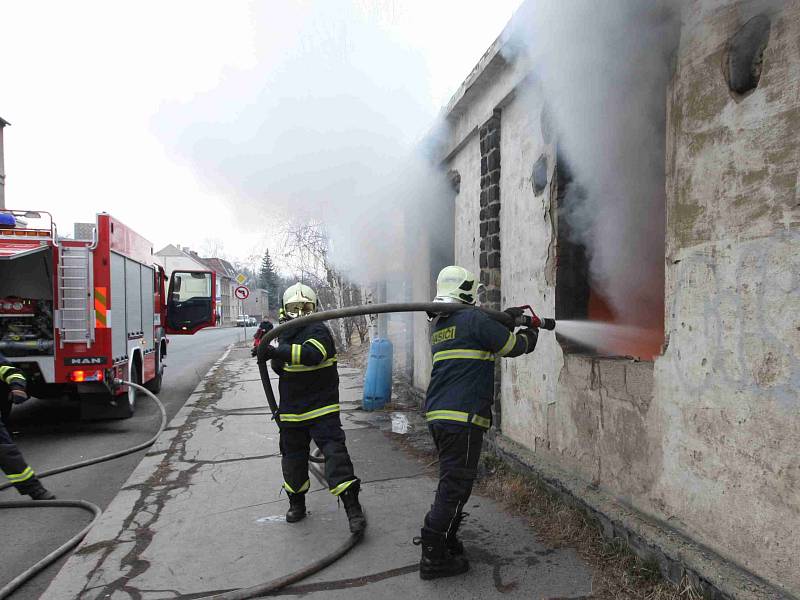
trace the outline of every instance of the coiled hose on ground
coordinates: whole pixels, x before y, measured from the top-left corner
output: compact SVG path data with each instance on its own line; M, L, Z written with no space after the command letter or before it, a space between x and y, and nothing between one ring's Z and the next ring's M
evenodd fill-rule
M96 504L83 500L58 500L43 501L25 500L0 502L0 509L27 508L46 508L61 507L80 508L93 514L93 520L85 527L66 542L5 585L0 590L0 600L7 598L17 589L53 563L80 543L100 518L102 511ZM161 421L157 432L146 441L129 448L75 463L36 473L39 479L119 458L147 448L153 445L166 427L167 419L165 408L155 394L138 384L119 380L118 383L129 385L146 394L155 402L161 414ZM9 482L0 484L0 490L9 488L13 484Z

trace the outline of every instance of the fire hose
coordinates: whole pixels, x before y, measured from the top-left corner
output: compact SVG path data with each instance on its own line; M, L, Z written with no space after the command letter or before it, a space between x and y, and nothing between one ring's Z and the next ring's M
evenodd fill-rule
M452 313L461 310L481 310L494 319L510 327L525 326L552 330L556 327L554 319L540 319L529 306L523 307L530 310L531 316L523 315L516 320L506 313L492 309L452 303L388 303L349 307L321 312L291 320L272 329L261 338L257 353L257 360L261 381L273 418L279 422L279 410L270 381L266 360L266 351L268 344L282 332L309 324L333 319L367 315L404 312L427 312L433 314ZM0 509L55 507L71 507L83 509L93 514L93 520L70 539L0 589L0 600L7 598L18 588L79 544L99 519L102 512L95 504L82 500L66 500L34 501L21 501L0 502ZM353 534L336 550L302 569L260 585L211 596L207 600L242 600L267 595L315 574L344 556L362 540L363 533ZM166 427L167 419L165 408L157 396L141 385L123 380L115 380L119 384L129 385L149 396L157 405L161 414L161 422L157 432L148 440L132 447L90 459L39 472L37 476L42 478L101 463L134 453L153 445ZM313 464L309 468L319 482L326 486L324 474ZM308 458L312 463L321 463L325 460L316 449ZM11 483L0 484L0 490L10 487Z
M530 311L531 315L523 315L516 320L507 313L488 308L456 303L430 302L432 303L395 303L373 304L324 311L293 319L274 328L262 336L257 351L257 358L260 376L265 394L274 420L279 417L279 409L270 382L266 354L270 342L282 332L314 323L334 319L377 314L411 312L426 312L430 314L453 313L462 310L480 310L492 318L511 328L519 326L553 330L556 324L554 319L538 317L529 305L520 308Z
M89 524L63 544L5 585L0 590L0 600L7 598L17 589L79 544L100 518L102 511L96 504L83 500L60 500L44 500L12 501L0 502L0 509L25 508L47 508L62 507L79 508L92 513L93 519ZM132 447L93 458L36 473L37 478L42 478L70 471L122 457L147 448L153 445L166 427L167 419L165 408L156 395L151 392L141 385L123 380L115 380L117 384L129 385L149 396L156 404L160 411L161 419L158 431L149 439ZM0 491L11 487L12 483L8 482L0 484Z
M315 313L286 322L265 333L260 340L257 352L257 362L261 381L273 418L280 423L280 411L271 385L267 363L267 348L272 340L283 332L313 323L347 317L377 314L408 312L426 312L430 314L452 313L461 310L481 310L497 321L511 328L518 326L541 328L551 330L555 329L555 321L551 319L540 319L530 306L520 307L530 311L530 316L524 314L516 319L504 312L486 308L454 303L387 303L348 307ZM263 584L208 597L200 600L245 600L268 595L315 574L343 557L363 539L363 533L353 534L336 550L298 571ZM324 486L324 476L311 464L311 471ZM317 449L309 458L313 462L324 462Z

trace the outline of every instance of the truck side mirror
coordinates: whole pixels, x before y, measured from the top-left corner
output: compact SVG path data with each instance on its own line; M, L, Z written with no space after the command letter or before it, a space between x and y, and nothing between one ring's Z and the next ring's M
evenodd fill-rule
M171 274L167 297L166 316L166 331L171 334L190 335L203 328L215 326L216 317L216 305L214 292L216 288L215 273L208 271L176 271Z

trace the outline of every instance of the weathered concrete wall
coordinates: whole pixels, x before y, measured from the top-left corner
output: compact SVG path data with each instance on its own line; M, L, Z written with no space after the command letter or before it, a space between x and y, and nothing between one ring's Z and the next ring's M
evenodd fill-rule
M531 171L534 162L543 154L548 157L550 173L555 169L554 148L544 142L537 116L543 107L541 94L529 90L521 93L504 107L501 153L504 158L501 183L503 206L501 221L503 256L502 286L504 306L531 304L544 314L553 314L554 292L552 279L545 276L548 269L552 270L553 232L549 185L538 197L533 194ZM563 361L560 350L550 337L544 340L535 353L512 360L502 360L502 389L503 433L527 447L534 448L537 437L546 438L546 415L556 398L557 374Z
M800 523L800 339L800 204L798 196L800 149L800 2L786 2L772 21L760 83L748 97L736 97L729 91L723 71L728 42L751 15L746 4L694 1L687 10L670 101L668 153L667 296L666 328L669 344L664 356L655 362L656 400L663 432L664 469L650 500L695 538L794 594L800 594L800 541L796 534Z
M405 264L416 266L410 270L412 289L412 301L430 301L433 297L430 278L430 248L431 242L428 238L429 234L427 228L413 234L410 230L407 244ZM432 365L429 336L429 325L425 314L419 313L412 313L413 358L412 369L412 385L419 390L425 390L429 382Z
M753 4L719 0L694 0L687 3L669 98L667 132L666 351L652 363L565 353L549 332L543 332L535 354L502 362L502 435L629 506L674 528L789 593L800 596L800 452L800 134L800 1L776 4L758 88L741 97L729 91L724 67L729 41L753 14ZM556 142L543 127L543 97L522 64L504 60L496 43L449 104L450 137L444 145L443 164L462 176L456 211L456 262L477 272L480 247L479 215L480 165L477 130L498 108L502 113L500 226L502 253L502 305L532 304L546 316L555 310L555 185ZM531 174L536 161L547 161L547 185L535 192ZM417 362L430 359L426 335L415 348Z
M449 168L457 171L461 177L459 192L455 199L455 256L456 264L460 265L478 275L480 271L479 260L480 250L479 246L480 238L479 226L480 204L480 167L481 157L478 132L471 134L460 150L449 162Z
M660 440L650 440L658 428L647 420L652 398L652 363L636 363L615 359L595 359L584 356L565 355L551 333L543 331L541 342L534 354L502 362L502 434L528 448L543 453L597 485L629 495L647 493L660 469ZM543 95L521 63L497 65L495 61L492 71L474 83L469 101L454 102L459 111L446 146L453 149L445 165L461 174L461 191L457 201L456 226L456 263L477 271L481 236L478 228L480 156L474 129L499 109L501 116L501 185L500 237L502 250L501 305L533 304L542 314L555 314L555 183L556 147L551 130L546 131ZM532 179L533 164L540 160L547 161L547 185L535 194Z
M604 488L629 495L635 501L649 490L660 470L660 440L654 432L660 429L649 414L653 391L653 364L619 359L565 354L550 332L544 331L535 353L503 363L503 434L526 447L552 456L565 468ZM531 304L544 315L553 315L555 308L555 185L556 146L542 130L543 96L535 85L522 90L503 110L503 207L501 228L503 244L503 305ZM547 161L548 185L538 194L533 191L532 166L539 160Z

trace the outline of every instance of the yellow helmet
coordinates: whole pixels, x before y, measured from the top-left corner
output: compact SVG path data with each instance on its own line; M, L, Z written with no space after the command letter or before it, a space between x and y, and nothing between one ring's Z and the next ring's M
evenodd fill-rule
M437 294L433 302L458 302L466 304L475 304L477 299L477 295L480 284L473 273L459 266L452 265L446 267L441 270L437 278Z
M283 309L287 318L296 318L310 314L316 310L317 298L316 294L312 288L299 282L287 288L283 295Z

